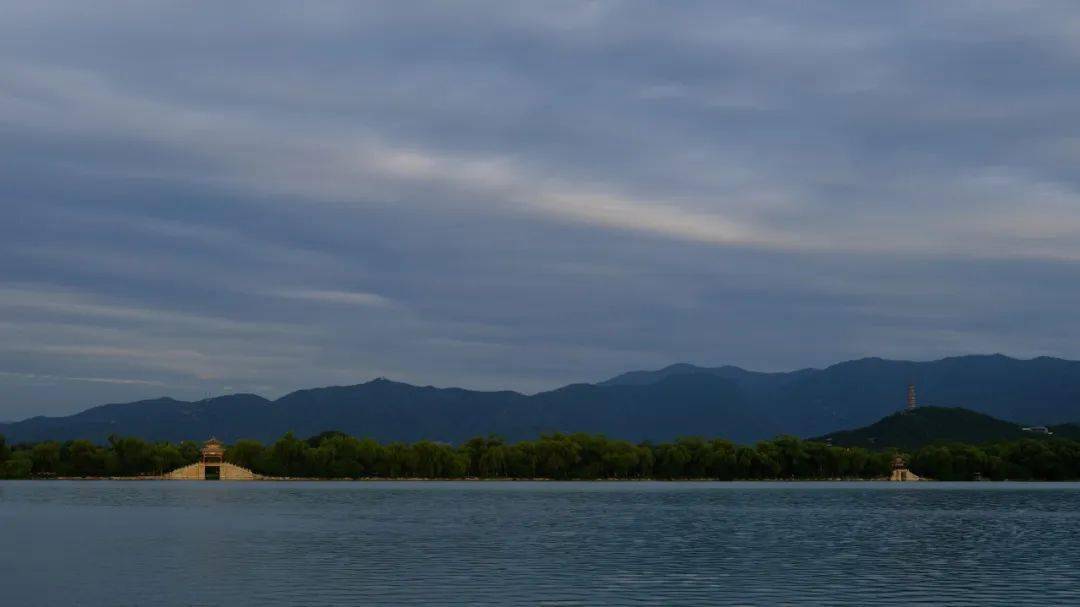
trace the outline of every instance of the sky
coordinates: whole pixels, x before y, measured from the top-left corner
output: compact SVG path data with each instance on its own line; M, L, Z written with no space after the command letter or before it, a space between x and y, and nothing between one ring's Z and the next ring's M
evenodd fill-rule
M184 400L240 391L276 397L299 388L360 383L381 376L417 384L531 392L679 362L785 371L867 356L923 360L972 353L1080 358L1080 6L1073 2L508 2L36 2L0 3L0 420L71 413L95 404L169 395Z

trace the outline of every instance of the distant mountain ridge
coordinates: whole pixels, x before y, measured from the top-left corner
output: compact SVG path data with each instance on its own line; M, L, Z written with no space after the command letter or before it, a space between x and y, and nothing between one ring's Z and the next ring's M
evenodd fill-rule
M805 369L789 372L760 372L746 370L736 366L728 365L717 367L701 367L687 363L677 363L655 371L635 371L624 373L608 380L602 382L598 385L646 385L669 377L692 374L701 374L717 376L732 380L747 380L755 377L760 380L773 379L783 381L797 378L816 371L816 369Z
M1023 360L995 354L952 357L929 362L894 361L873 357L839 363L825 368L773 373L752 372L729 366L707 368L681 363L656 371L630 372L608 380L604 384L642 384L665 377L702 373L728 378L738 386L742 394L781 420L780 425L801 436L811 436L871 423L904 407L907 383L915 382L922 405L966 408L1022 424L1059 424L1080 420L1080 362L1047 357Z
M333 429L386 441L427 439L458 442L477 435L497 434L511 440L535 437L544 431L595 432L618 438L661 441L688 435L720 436L747 443L784 433L807 437L868 425L903 407L907 382L916 382L922 404L965 408L1024 425L1050 425L1080 420L1080 362L1049 358L1020 360L998 355L975 355L924 362L893 361L870 357L817 369L773 373L755 372L731 366L701 367L683 363L652 371L634 371L594 384L575 384L530 396L510 391L485 392L455 388L420 387L381 379L357 385L299 390L274 401L250 394L229 395L191 403L164 398L133 403L101 405L67 417L37 417L0 425L9 442L86 438L101 441L111 434L135 435L154 440L200 439L212 434L228 442L240 438L274 439L289 430L303 436Z

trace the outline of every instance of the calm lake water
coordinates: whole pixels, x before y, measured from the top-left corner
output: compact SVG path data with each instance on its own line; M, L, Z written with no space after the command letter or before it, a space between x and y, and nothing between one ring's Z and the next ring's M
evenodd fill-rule
M694 483L363 482L359 483L273 483L5 481L0 482L0 605L18 605L804 605L1049 605L1080 604L1080 484Z

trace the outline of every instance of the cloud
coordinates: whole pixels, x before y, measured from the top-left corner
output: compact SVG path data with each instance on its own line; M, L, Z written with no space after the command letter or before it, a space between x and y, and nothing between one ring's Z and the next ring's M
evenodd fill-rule
M385 297L372 293L324 290L288 290L271 293L276 296L286 298L321 303L368 307L386 307L394 304Z
M864 354L922 358L984 350L1078 356L1074 276L1080 256L1080 181L1075 126L1080 124L1076 6L1071 3L962 2L945 5L830 2L791 4L589 2L517 6L493 2L417 6L265 2L251 6L53 2L10 4L0 22L0 319L0 369L38 377L134 379L124 383L0 379L0 417L75 410L89 403L169 394L197 399L223 386L275 396L305 386L360 381L381 375L422 383L535 390L681 360L776 369L820 365Z
M175 327L203 332L228 333L263 332L276 328L264 323L253 323L217 317L190 314L171 310L123 305L112 302L103 302L94 296L56 289L38 289L23 287L0 287L0 309L24 310L35 316L87 318L131 324ZM288 330L288 328L278 326L276 330Z
M537 32L538 44L560 54L596 35L611 45L647 48L691 72L672 71L663 85L647 81L632 88L645 104L617 95L626 86L617 78L590 94L565 99L565 118L582 120L583 134L625 145L589 159L590 170L565 164L577 154L558 156L536 146L547 136L562 137L561 148L580 142L583 154L593 145L555 121L552 133L512 148L472 149L426 132L399 133L370 121L352 122L347 98L359 109L395 116L379 99L403 100L413 122L444 130L448 119L464 119L480 131L492 128L469 108L488 109L492 100L451 87L464 103L434 104L416 100L451 74L480 68L479 82L496 84L490 94L516 108L520 118L545 100L528 73L509 78L494 55L485 69L449 59L434 65L424 53L395 76L413 80L412 89L371 95L339 81L317 82L301 73L286 70L287 89L280 89L281 75L263 78L267 65L233 65L249 87L245 99L268 91L259 104L224 103L236 94L227 82L207 73L201 84L221 98L215 105L187 90L154 95L122 69L102 70L26 62L7 65L3 113L11 123L64 138L107 138L163 148L188 159L182 163L82 162L79 170L108 175L181 180L243 188L254 193L312 201L427 206L436 191L443 208L532 215L695 242L780 249L955 254L956 236L980 202L956 197L957 186L982 167L966 167L949 175L905 156L898 129L976 130L992 123L999 131L1023 127L1035 111L1062 112L1077 91L1065 89L1045 98L989 100L962 70L979 73L982 36L965 29L970 49L957 42L948 61L927 71L925 79L912 78L910 68L935 46L917 35L902 40L903 26L936 19L934 13L901 13L898 27L884 27L870 11L839 27L808 13L719 16L701 8L667 12L661 17L690 27L682 39L664 38L634 20L634 12L606 7L570 28L535 17L527 23L498 11L489 24L492 43L506 43L504 30L524 26ZM1001 225L990 247L975 237L961 244L968 256L1043 255L1046 251ZM958 213L892 215L912 195L905 171L929 171L918 178L920 195ZM583 66L549 75L555 85L569 84L610 58L610 50L594 43L582 47ZM436 15L374 15L344 10L353 31L365 31L386 19L397 26L415 19L425 24ZM384 80L396 63L340 65L328 56L303 57L331 73L351 66ZM691 52L731 58L731 81L708 78ZM637 177L641 163L667 169L683 183L647 183ZM972 22L997 26L1017 13L969 9ZM785 78L813 79L802 91L802 106L782 94ZM649 140L610 123L617 115L627 124L653 120ZM886 138L879 150L864 150L844 140L849 134ZM295 113L295 106L341 107L343 120L333 122L320 113ZM712 132L711 117L730 130L709 141L687 131L696 125ZM616 62L609 66L624 79L644 77L639 68ZM935 77L959 76L947 90L929 88ZM985 150L962 149L951 152L966 160L988 155ZM1074 185L1057 179L1054 186L1075 201ZM887 176L885 163L899 164L903 171ZM340 29L316 18L308 26ZM395 52L397 40L376 38ZM1005 83L1015 72L1006 68L998 77ZM955 136L945 145L954 149L964 137ZM693 148L699 157L678 163ZM302 28L290 34L303 38L312 32ZM1021 56L1037 52L1018 43ZM934 136L921 136L923 146L933 145ZM254 22L250 34L269 24ZM588 119L606 127L596 133ZM1053 180L1033 173L1036 183ZM782 129L810 140L795 140Z
M23 373L0 371L0 375L22 379L35 380L50 380L112 384L125 385L150 386L167 386L163 382L139 379L119 378L68 377L27 373Z
M563 219L684 239L722 244L782 245L793 238L738 224L713 211L688 211L674 201L648 202L613 193L603 187L532 176L505 160L398 147L369 135L345 136L326 133L317 138L220 112L196 111L123 93L94 73L67 69L19 67L11 70L8 86L17 92L6 99L12 121L71 136L96 136L124 137L184 149L196 148L219 173L177 174L173 169L153 167L134 175L187 178L194 180L236 184L272 194L293 194L316 200L367 200L372 196L423 185L448 189L458 196L487 201L496 211L527 212ZM131 167L112 169L131 176ZM264 141L275 151L258 150ZM214 142L202 139L214 132Z

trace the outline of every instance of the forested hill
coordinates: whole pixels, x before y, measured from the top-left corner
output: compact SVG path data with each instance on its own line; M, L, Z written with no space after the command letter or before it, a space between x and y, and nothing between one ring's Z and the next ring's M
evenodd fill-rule
M961 408L921 407L913 410L894 413L868 426L858 429L835 432L816 439L828 442L836 446L848 446L872 449L896 448L904 450L914 450L927 445L938 443L956 443L977 444L1033 438L1044 438L1050 435L1024 429L1020 425ZM1066 438L1072 438L1071 433L1066 431ZM1052 426L1051 432L1057 428Z
M964 408L1023 425L1055 424L1080 421L1080 363L1048 358L1021 360L996 355L958 357L923 363L868 358L817 369L778 373L760 373L729 366L708 368L682 364L655 371L637 371L595 384L577 384L533 395L415 386L381 379L357 385L302 390L273 401L254 395L233 395L189 403L168 398L95 407L68 417L38 417L0 426L0 433L13 442L85 438L101 442L111 434L139 436L151 440L203 439L212 434L228 442L240 438L273 439L291 430L301 437L332 429L385 441L439 440L456 443L474 436L497 434L509 440L529 439L550 431L602 433L620 439L664 441L687 435L722 436L743 444L781 434L809 437L869 424L903 408L908 381L917 383L921 404Z

